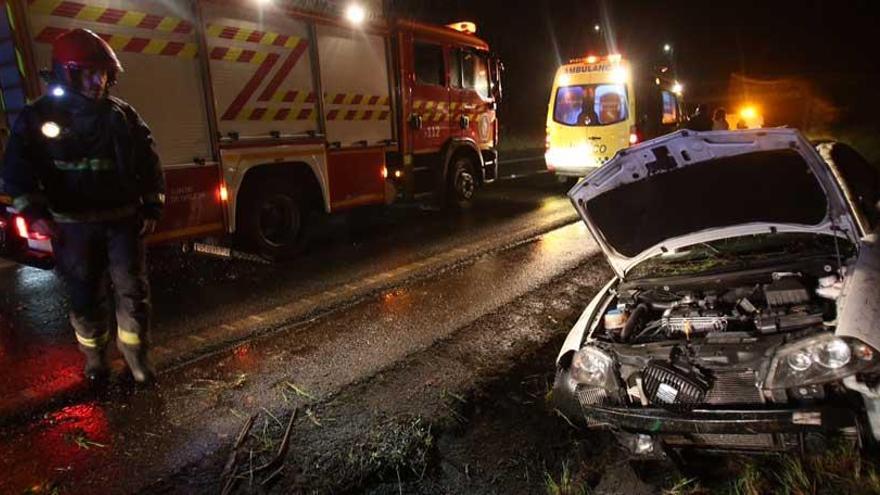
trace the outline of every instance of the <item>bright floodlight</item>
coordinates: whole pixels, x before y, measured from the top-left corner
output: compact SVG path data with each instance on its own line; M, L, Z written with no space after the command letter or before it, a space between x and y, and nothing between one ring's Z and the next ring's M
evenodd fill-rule
M59 125L54 122L49 121L49 122L44 123L41 129L42 134L48 138L53 139L57 138L61 134L61 129Z
M611 80L616 84L623 84L629 81L630 73L625 67L617 66L611 72Z
M56 97L60 97L64 96L65 92L63 88L60 86L55 86L51 91L52 95Z
M599 24L595 24L594 27L593 26L595 32L599 32L601 30L601 26Z
M683 92L683 85L680 83L676 81L673 85L672 89L674 93L681 95Z
M667 43L663 45L663 48L664 52L669 52L672 50L672 46L668 43Z
M354 24L359 24L363 23L366 18L366 11L361 5L357 4L350 4L347 8L345 12L345 16L348 21Z

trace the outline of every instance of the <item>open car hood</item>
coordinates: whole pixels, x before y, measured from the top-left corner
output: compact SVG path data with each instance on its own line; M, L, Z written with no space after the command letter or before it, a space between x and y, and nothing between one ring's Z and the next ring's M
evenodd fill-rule
M631 268L648 258L696 244L735 237L776 232L797 232L844 236L854 243L858 241L856 224L833 173L810 143L797 130L781 128L740 131L691 132L683 130L622 150L611 160L573 188L568 195L618 275L622 279Z

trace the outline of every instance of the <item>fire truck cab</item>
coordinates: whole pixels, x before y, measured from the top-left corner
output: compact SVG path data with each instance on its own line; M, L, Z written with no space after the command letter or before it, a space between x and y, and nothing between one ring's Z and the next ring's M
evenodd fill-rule
M427 200L439 205L469 203L476 188L497 178L498 125L495 110L500 94L500 65L470 23L436 26L370 15L353 18L330 3L315 12L249 0L7 0L4 21L11 58L2 60L4 76L0 82L9 127L24 103L51 91L39 77L39 69L50 66L52 40L72 28L88 28L105 38L117 52L125 70L113 93L135 106L153 130L168 182L165 217L149 243L186 242L204 238L231 239L237 247L275 259L295 254L305 246L309 224L321 215L408 200ZM8 226L19 222L11 205L0 205L0 215ZM8 236L30 236L25 245L39 242L25 230L7 229Z

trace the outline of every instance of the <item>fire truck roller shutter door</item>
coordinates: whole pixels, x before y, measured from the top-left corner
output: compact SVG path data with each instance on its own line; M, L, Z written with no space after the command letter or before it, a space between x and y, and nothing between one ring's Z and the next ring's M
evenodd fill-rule
M318 130L318 124L309 50L308 26L305 22L283 15L263 13L251 6L234 7L205 2L204 9L208 50L220 132L226 141L236 138L257 138L302 136Z
M388 67L386 56L385 39L381 36L350 29L324 25L319 25L317 29L321 76L325 97L327 140L332 143L337 142L344 148L364 144L372 145L393 139L390 109Z
M28 4L37 68L51 67L51 42L62 33L77 28L90 29L106 40L115 50L125 70L112 93L130 103L150 126L157 143L157 149L164 166L192 163L194 157L208 159L212 156L209 127L201 82L201 72L197 58L196 33L189 10L176 3L158 0L33 0Z
M331 210L339 210L355 206L386 203L386 187L385 150L388 141L393 140L385 39L381 36L347 28L320 25L316 27L324 104L327 141L335 145L328 153L328 176Z

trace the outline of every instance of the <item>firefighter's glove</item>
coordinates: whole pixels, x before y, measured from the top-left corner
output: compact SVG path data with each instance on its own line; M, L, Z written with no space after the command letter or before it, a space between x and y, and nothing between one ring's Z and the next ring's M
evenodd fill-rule
M146 236L151 234L155 232L158 224L158 220L151 218L144 218L142 221L142 225L140 231L140 236Z
M60 239L60 230L57 224L51 219L41 218L32 222L31 227L32 231L43 236L53 239Z

